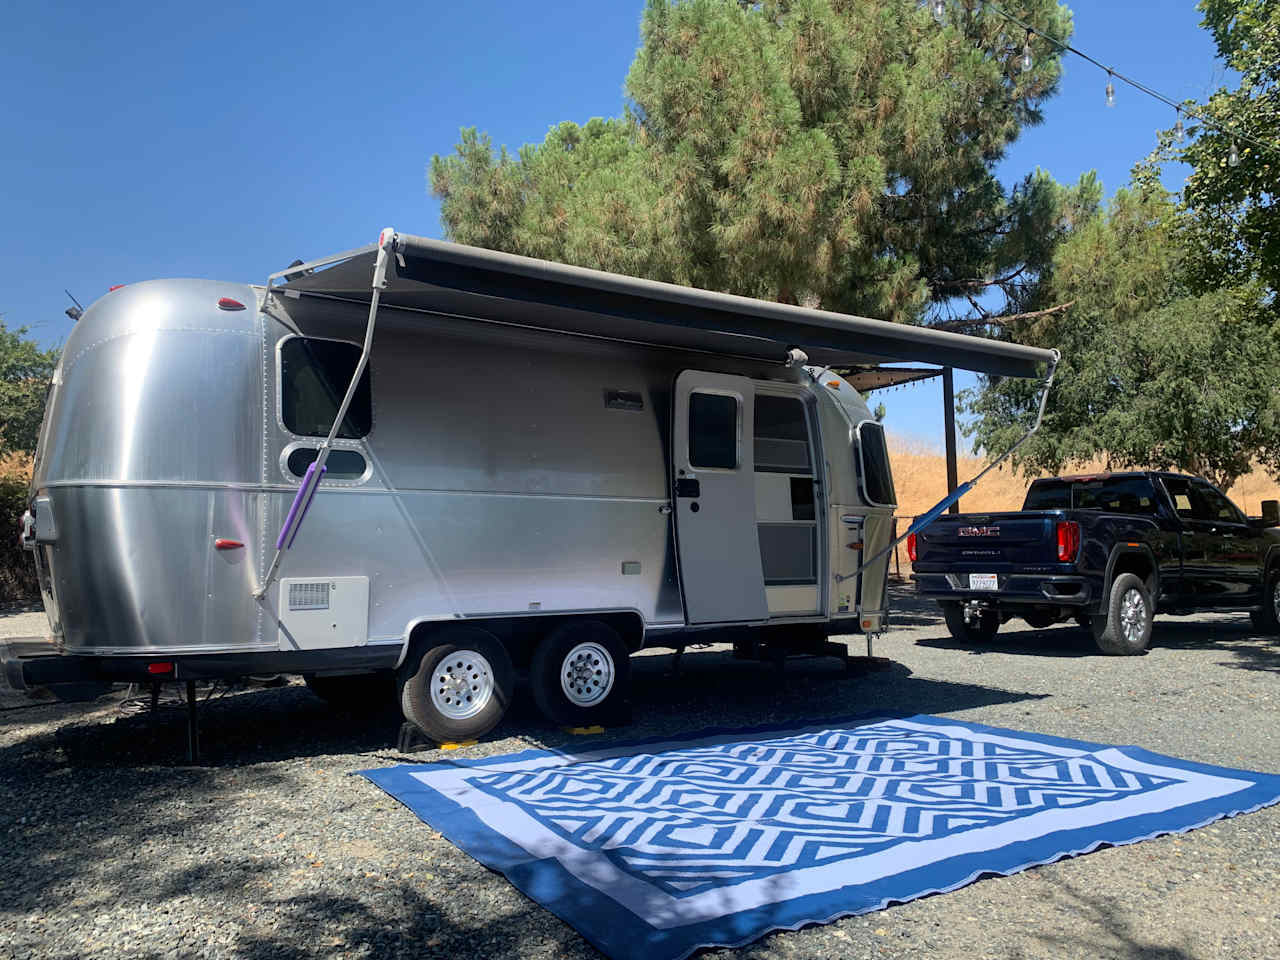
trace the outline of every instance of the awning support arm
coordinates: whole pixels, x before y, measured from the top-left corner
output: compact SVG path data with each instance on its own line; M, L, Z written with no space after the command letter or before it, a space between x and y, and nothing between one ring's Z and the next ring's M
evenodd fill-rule
M1055 349L1052 353L1038 406L1036 419L1026 433L997 458L990 463L971 479L950 493L913 522L905 533L897 537L870 558L863 561L855 573L836 577L837 581L852 579L873 563L886 555L910 536L926 528L946 511L948 507L969 492L990 472L998 467L1015 453L1040 427L1045 413L1049 394L1061 353Z
M308 468L278 535L273 559L258 589L254 591L254 599L261 599L275 580L285 551L291 548L326 470L325 464L335 438L344 420L367 365L372 346L381 291L386 288L389 258L395 249L396 234L392 228L386 228L379 234L367 325L361 353L344 396L335 415L330 431L319 447L317 457Z

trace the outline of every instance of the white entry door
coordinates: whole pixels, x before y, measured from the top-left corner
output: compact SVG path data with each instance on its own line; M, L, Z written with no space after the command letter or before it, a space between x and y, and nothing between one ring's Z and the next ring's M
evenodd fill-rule
M678 376L675 390L672 463L680 576L688 622L693 624L759 621L769 618L757 531L753 438L754 395L752 382L749 378L687 370Z

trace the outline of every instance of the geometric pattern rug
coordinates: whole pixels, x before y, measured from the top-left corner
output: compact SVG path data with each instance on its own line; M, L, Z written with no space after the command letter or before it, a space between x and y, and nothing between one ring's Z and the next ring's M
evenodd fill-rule
M362 771L365 776L478 861L502 873L521 891L565 920L607 955L628 960L677 960L703 946L740 946L774 930L820 923L963 886L986 874L1008 874L1108 845L1133 843L1280 802L1280 777L1196 764L1129 747L1099 745L927 716L879 715L805 727L705 731L680 738L586 747L570 752L541 750Z

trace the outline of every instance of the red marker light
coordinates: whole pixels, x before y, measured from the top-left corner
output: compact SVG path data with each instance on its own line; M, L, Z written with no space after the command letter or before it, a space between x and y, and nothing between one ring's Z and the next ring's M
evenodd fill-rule
M116 284L118 285L113 285L109 287L109 292L112 292L121 288L125 285L123 284Z
M909 559L912 563L916 562L917 556L917 536L914 532L907 536L907 550Z
M217 538L214 543L215 549L220 550L240 549L244 547L243 543L236 540L224 538Z
M1074 521L1059 521L1056 526L1057 559L1061 562L1069 562L1075 560L1080 544L1080 531L1079 524Z
M165 675L174 673L174 664L171 662L154 662L147 665L147 673L154 675Z
M218 307L223 310L230 311L239 311L245 309L245 305L239 301L226 297L218 299Z

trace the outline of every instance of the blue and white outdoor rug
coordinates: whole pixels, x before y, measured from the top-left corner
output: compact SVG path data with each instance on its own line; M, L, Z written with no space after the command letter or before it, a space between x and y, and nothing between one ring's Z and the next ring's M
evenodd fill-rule
M366 776L475 859L504 875L611 957L676 960L703 946L740 946L774 929L793 929L964 886L984 874L1008 874L1110 844L1124 844L1189 829L1280 801L1280 777L1190 763L1130 747L1110 747L925 716L879 716L799 729L712 730L678 740L656 740L564 753L541 750L365 771Z

